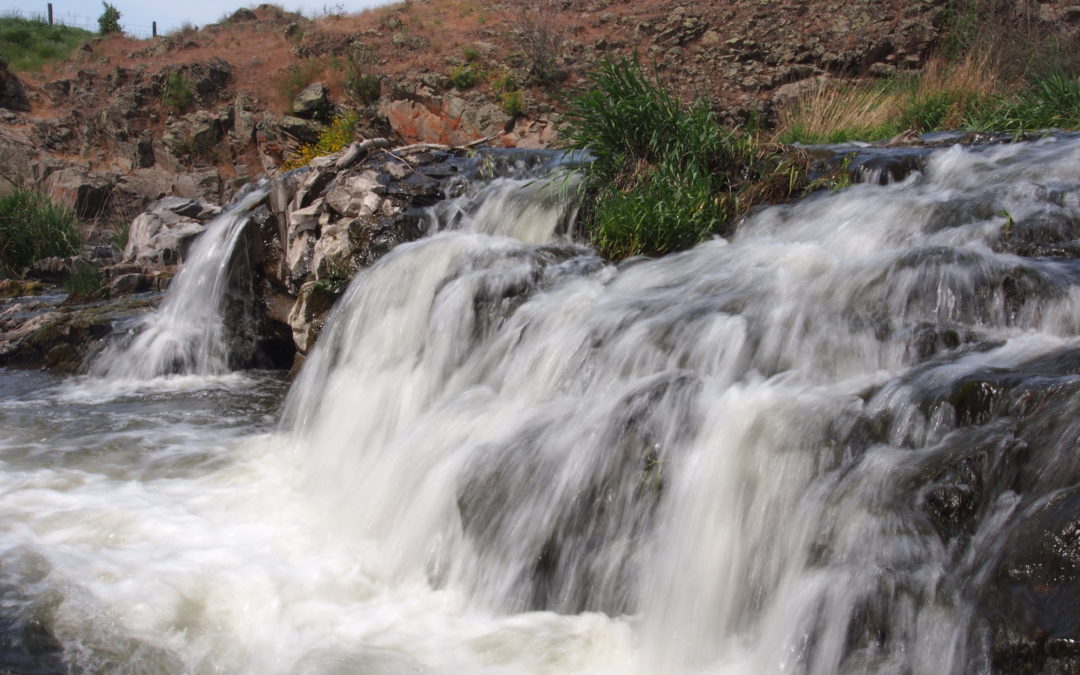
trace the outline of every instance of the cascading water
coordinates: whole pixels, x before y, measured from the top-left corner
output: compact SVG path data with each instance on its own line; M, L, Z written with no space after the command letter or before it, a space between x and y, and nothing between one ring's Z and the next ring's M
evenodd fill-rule
M177 417L154 435L130 421L135 401L110 402L98 432L86 433L93 404L13 375L3 381L0 489L0 587L8 610L0 631L44 644L38 665L77 670L324 673L910 673L1068 668L1075 618L1073 560L1080 466L1076 455L1080 358L1080 268L1070 256L1080 231L1080 139L1065 137L1036 143L935 152L921 173L890 185L862 185L761 211L742 224L732 241L715 240L686 253L614 266L555 236L568 214L549 184L502 182L432 212L434 235L399 247L353 280L290 392L279 431L257 436L260 405L243 406L247 390L186 399Z
M116 342L96 360L91 369L91 374L111 379L144 380L168 374L220 375L230 371L229 357L230 349L223 307L231 273L235 271L233 252L249 219L251 209L266 197L269 187L264 182L251 188L211 223L193 246L188 259L173 282L160 308L144 318L133 329L130 339ZM243 321L242 317L232 316L230 321Z

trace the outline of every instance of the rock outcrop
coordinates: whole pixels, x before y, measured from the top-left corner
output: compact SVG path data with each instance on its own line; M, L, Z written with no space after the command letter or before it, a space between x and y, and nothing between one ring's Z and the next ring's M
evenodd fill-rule
M8 68L7 61L0 57L0 108L18 111L30 111L30 106L21 82Z

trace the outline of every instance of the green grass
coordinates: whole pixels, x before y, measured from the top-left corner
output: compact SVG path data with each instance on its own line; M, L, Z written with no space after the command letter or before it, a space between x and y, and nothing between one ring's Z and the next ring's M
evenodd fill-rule
M17 71L36 71L46 64L66 59L73 50L94 36L90 31L59 25L50 26L46 21L39 19L25 19L12 15L0 17L0 54L8 63L11 69Z
M74 214L71 209L53 202L41 193L28 190L19 190L0 198L0 275L7 276L20 273L25 268L37 260L45 257L70 255L77 252L80 241Z
M566 116L569 123L564 131L570 148L589 152L594 158L582 186L593 198L583 200L583 227L601 254L614 259L635 255L662 255L690 247L714 235L728 233L735 219L755 204L788 199L804 187L805 158L742 130L722 128L711 110L703 103L685 106L645 73L635 59L603 63L591 74L592 88L574 99Z
M106 287L107 282L105 277L97 266L84 261L78 261L71 271L65 283L66 288L70 296L80 298L87 298L98 294Z
M1054 73L1046 76L1037 76L1031 80L1028 86L1012 96L1003 97L972 109L965 120L968 127L979 131L1011 131L1015 132L1053 128L1080 129L1080 77L1062 73Z
M162 87L161 96L162 104L181 112L193 105L195 101L195 95L190 81L179 72L173 72L166 79Z
M452 86L459 90L466 90L472 88L480 81L481 77L479 71L471 66L458 66L453 68L449 74L448 78Z

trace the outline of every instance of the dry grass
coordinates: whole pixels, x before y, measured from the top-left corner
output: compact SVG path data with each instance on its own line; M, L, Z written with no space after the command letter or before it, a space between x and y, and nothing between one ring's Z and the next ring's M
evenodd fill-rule
M889 137L909 129L920 132L940 128L950 129L961 127L972 106L999 96L1009 89L999 76L988 52L971 52L958 61L950 62L941 57L933 58L922 71L881 81L855 83L823 79L806 95L779 111L776 136L784 141L839 142L852 139L875 140Z

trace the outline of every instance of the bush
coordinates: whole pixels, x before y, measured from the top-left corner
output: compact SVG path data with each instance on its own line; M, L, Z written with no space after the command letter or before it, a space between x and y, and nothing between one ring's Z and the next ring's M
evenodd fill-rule
M122 15L117 8L108 2L102 2L104 10L98 19L99 33L103 35L121 32L121 27L118 22Z
M524 92L517 90L509 90L503 92L500 96L500 105L503 112L512 117L524 114L526 111Z
M359 121L359 116L352 111L334 118L329 126L321 132L317 142L301 146L297 153L286 161L281 168L287 170L307 166L314 158L340 151L355 139L355 131Z
M180 72L173 72L166 79L162 88L161 97L163 104L178 111L182 111L192 105L195 100L194 94L191 83Z
M27 190L19 190L0 199L0 272L5 276L17 274L38 259L53 256L67 256L77 252L80 242L75 216L71 209L53 202L39 192Z
M375 58L366 47L359 46L352 49L345 64L345 74L343 86L347 94L362 105L369 105L377 101L381 94L381 80L372 70Z
M514 29L513 36L519 44L526 59L530 78L542 84L554 81L557 77L556 61L563 41L563 35L560 26L561 0L508 0L511 24Z
M594 158L582 186L595 198L583 200L582 222L592 242L606 257L619 258L631 255L658 255L685 249L711 236L728 232L734 219L757 203L787 199L803 187L807 162L801 155L787 154L778 146L760 141L750 133L722 130L713 112L701 103L687 108L643 72L636 60L603 63L591 76L593 87L571 103L566 134L570 148L589 152Z
M448 77L452 86L460 90L466 90L471 88L477 84L479 80L479 74L475 69L470 66L459 66L452 69Z

